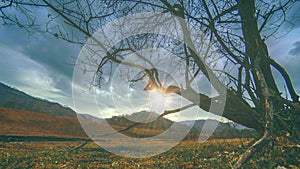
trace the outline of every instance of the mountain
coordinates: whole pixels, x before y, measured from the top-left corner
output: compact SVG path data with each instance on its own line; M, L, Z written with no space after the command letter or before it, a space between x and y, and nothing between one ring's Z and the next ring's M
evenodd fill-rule
M77 119L78 118L67 116L58 116L46 113L26 111L0 107L0 123L1 125L0 136L30 136L49 137L72 138L85 138L87 137L85 133L82 129L80 124Z
M154 136L160 134L165 130L169 128L173 123L173 122L167 119L163 118L157 119L155 121L153 117L157 117L159 115L153 112L141 111L142 112L133 113L129 115L114 116L111 118L107 118L106 121L116 130L121 130L130 127L130 129L123 132L123 134L124 134L130 137L142 138ZM143 123L143 119L148 119L149 121L150 122ZM142 122L142 124L137 125L133 125L136 123L135 122Z
M208 120L196 120L194 121L190 120L186 121L182 121L181 123L189 126L193 125L194 128L200 131L202 130L204 124L208 125L213 126L217 124L218 126L217 125L217 130L221 130L225 128L230 127L234 128L238 130L248 129L250 129L246 127L237 123L232 122L224 123L216 120L210 119L206 119Z
M57 103L50 102L46 100L33 97L21 91L0 83L0 124L1 128L0 133L0 137L13 136L22 137L27 136L50 137L73 138L80 138L87 137L81 126L74 111ZM184 127L191 127L194 121L174 122L165 118L157 118L159 115L153 112L141 111L130 115L116 116L106 119L98 118L88 114L78 114L78 118L86 124L95 126L95 128L104 128L104 122L108 122L114 130L122 130L129 127L123 134L133 137L141 138L154 136L162 133L176 123L177 126ZM243 126L239 126L240 129L235 129L236 123L222 123L215 120L196 120L194 126L187 135L185 139L196 139L198 138L204 124L205 123L212 125L219 123L217 128L214 133L217 138L224 137L237 137L232 133L240 133L240 130L244 130ZM136 122L141 122L142 124L131 126ZM174 131L175 133L179 131Z
M175 123L176 127L183 129L184 128L190 128L190 127L186 125L179 122L174 122L170 120L163 117L159 118L159 114L158 114L154 112L143 111L139 112L133 113L129 115L115 116L111 118L106 119L109 124L116 130L120 130L126 128L135 124L135 122L141 122L141 124L137 125L136 125L129 130L122 133L131 137L139 137L137 138L151 137L162 133L170 128ZM199 131L193 128L192 127L190 131L185 138L186 139L192 139L197 138L198 135L199 137ZM179 134L180 131L174 131L173 135L174 134ZM144 120L146 119L147 121Z
M81 119L82 120L83 120L94 122L103 122L105 119L100 118L93 116L89 114L77 114L77 117Z
M43 141L60 139L81 139L88 138L81 126L77 118L68 116L59 116L43 112L35 112L23 110L19 110L8 108L0 107L0 122L1 126L0 135L0 141L13 141L22 141L27 140L29 141L33 139L37 141L43 140ZM141 138L154 136L160 134L169 128L174 122L167 119L161 118L150 122L135 126L128 130L122 133L131 137L136 137ZM135 123L129 120L124 116L119 116L106 119L101 119L94 117L90 115L85 114L79 116L84 124L88 126L90 125L96 128L103 128L105 120L116 130L121 130ZM141 116L140 112L129 115L132 118ZM146 112L142 112L142 114L146 114ZM187 137L191 136L189 133Z
M239 124L232 122L225 123L217 121L218 120L208 119L207 120L203 120L187 121L182 121L181 123L189 126L193 125L193 128L199 131L200 132L202 131L204 124L208 127L207 128L213 127L217 125L212 135L213 138L240 138L244 137L246 138L255 137L256 133L257 134L255 130L251 129Z
M57 103L55 103L42 99L34 97L31 96L25 93L2 83L0 83L0 107L12 108L13 109L24 110L36 112L44 112L55 115L62 116L76 117L76 112L75 112L71 109L67 107L63 107L63 106Z
M117 126L126 127L131 125L135 123L135 122L139 122L144 123L137 126L139 128L145 128L157 130L165 130L169 128L174 122L168 119L164 118L158 118L159 114L158 114L154 112L143 111L139 112L133 113L129 115L115 116L111 118L106 119L109 124Z
M86 137L86 136L78 120L75 112L71 108L64 107L57 103L55 103L42 99L36 98L16 89L0 83L0 121L1 127L0 136L24 136L59 137L69 138ZM110 123L111 126L117 130L123 129L134 123L127 119L128 118L135 120L140 119L144 119L144 116L147 115L146 119L149 119L149 115L156 118L158 115L154 113L144 112L139 112L128 116L127 118L123 116L106 119L98 118L88 114L78 114L79 119L86 124L96 125L100 129L103 125L104 120ZM174 123L166 118L161 118L155 121L136 126L126 132L127 134L140 137L146 137L156 135L169 128Z

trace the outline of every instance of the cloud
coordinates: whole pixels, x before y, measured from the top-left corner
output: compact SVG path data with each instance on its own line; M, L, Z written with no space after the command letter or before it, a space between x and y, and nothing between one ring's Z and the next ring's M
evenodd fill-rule
M0 80L20 89L32 95L59 102L69 106L73 105L72 100L72 88L73 64L75 60L71 60L71 56L77 57L80 49L79 47L45 34L41 35L37 38L29 37L24 29L16 27L0 26L0 75ZM294 57L300 53L300 41L298 37L300 29L291 32L284 39L274 39L271 45L269 45L272 57L285 67L290 74L298 93L300 86L300 79L296 77L299 72L299 62L300 57ZM101 112L103 116L115 115L118 113L111 98L111 95L106 88L98 91L97 105L91 104L88 95L82 94L77 97L82 106L82 113L94 113L96 116L99 112L94 107L102 108ZM206 89L210 89L210 84L206 82L202 81L198 84L201 91ZM119 88L120 92L116 96L124 100L128 99L124 92L127 88ZM183 114L181 119L187 119L191 117L189 113ZM37 12L37 16L43 15L47 15L47 12ZM46 18L39 17L40 23L44 22ZM200 117L206 117L208 114L201 114ZM298 8L293 8L295 12L299 12ZM204 91L208 94L214 93L210 91ZM299 26L300 21L294 23ZM280 74L276 79L281 79ZM179 106L174 103L175 108ZM116 82L120 82L119 78ZM90 99L95 99L94 96Z
M6 26L0 25L0 58L1 72L0 81L11 85L25 91L29 94L61 103L65 105L72 105L72 78L75 59L80 51L80 47L69 43L60 39L58 39L48 34L43 34L35 31L36 37L29 36L25 29L20 28L16 26ZM43 27L45 24L48 11L46 10L34 10L37 14L37 18L36 22Z
M8 47L4 45L0 45L0 55L2 59L0 59L0 64L1 80L26 92L33 96L45 98L51 100L59 100L64 97L63 91L54 87L54 81L51 76L51 72L47 69L41 64L31 59L18 50L13 50Z
M48 34L43 34L39 37L33 38L35 37L28 37L26 31L17 27L0 26L1 30L0 31L1 41L0 39L0 44L5 44L9 48L20 51L25 55L49 68L65 75L72 78L73 69L73 65L75 61L72 57L76 58L80 50L79 47L72 44L67 43L67 42L60 39L55 38Z
M300 55L300 41L296 41L298 42L293 43L293 47L289 52L290 55L296 56Z
M79 47L69 44L66 42L55 38L50 36L45 36L41 39L35 40L33 40L29 43L24 44L23 49L22 47L22 52L28 56L32 59L42 64L43 64L50 69L54 70L71 78L72 77L74 61L76 61L70 57L77 57L77 56L79 52Z

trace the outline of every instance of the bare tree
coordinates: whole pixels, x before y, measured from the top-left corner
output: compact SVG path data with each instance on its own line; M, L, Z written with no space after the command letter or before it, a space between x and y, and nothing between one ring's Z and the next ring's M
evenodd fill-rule
M32 7L39 7L49 11L48 20L45 31L57 37L72 43L84 44L85 38L91 37L102 25L117 18L142 11L159 12L171 14L195 25L208 36L210 44L216 47L222 58L215 58L224 60L227 69L217 70L212 67L207 67L208 62L200 58L193 48L195 43L185 22L180 23L186 41L193 45L187 45L183 43L176 43L176 40L161 36L147 34L129 38L115 45L113 49L107 50L107 55L102 58L97 65L97 71L94 77L98 79L94 85L102 86L103 74L107 67L112 68L116 65L125 63L130 67L138 67L142 70L139 76L129 80L134 83L147 77L148 83L145 87L146 90L158 89L184 97L191 102L193 106L197 106L206 111L210 111L211 103L219 101L224 94L223 89L225 89L226 99L225 107L222 116L228 119L259 131L263 135L237 162L233 168L240 168L244 162L248 160L253 153L268 143L273 142L275 136L283 136L289 133L289 139L299 143L299 116L300 110L299 97L294 88L290 76L280 64L270 56L266 42L268 38L274 36L280 27L285 23L293 24L293 18L288 12L297 2L292 0L270 1L271 2L248 0L235 0L217 1L213 0L183 1L178 0L171 1L167 0L153 1L97 1L93 0L77 1L56 1L50 2L45 0L37 1L30 0L26 1L11 1L3 1L0 7L0 15L4 24L14 24L25 28L30 32L34 25L36 16L31 11ZM185 64L191 74L186 75L186 84L179 86L163 86L157 69L152 65L150 69L131 63L124 62L127 55L140 49L155 46L170 49L170 44L176 44L171 47ZM219 95L214 98L193 89L191 83L195 77L204 75L212 84ZM281 96L285 92L280 90L272 73L272 69L278 71L284 80L288 90L288 99ZM226 82L219 79L220 73L227 76ZM140 56L144 60L148 62L146 57ZM202 102L197 102L199 97Z

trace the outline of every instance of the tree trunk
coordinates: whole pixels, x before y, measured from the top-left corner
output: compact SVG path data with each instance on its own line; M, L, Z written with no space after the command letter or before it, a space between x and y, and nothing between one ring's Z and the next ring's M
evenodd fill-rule
M254 66L255 62L259 60L259 67L261 70L268 86L274 93L279 94L279 91L275 82L271 69L269 60L269 56L267 47L265 43L261 38L259 31L259 29L257 23L257 19L255 15L255 2L252 0L238 0L238 7L241 18L243 35L246 43L245 47L246 53L246 58L249 58L251 66ZM255 78L256 82L254 83L259 84L258 80L259 79ZM252 70L252 75L256 76L254 72ZM261 92L259 89L259 95L261 98Z
M227 89L227 93L226 96L219 96L211 98L203 94L198 93L192 89L180 89L178 86L180 92L176 93L197 105L202 109L208 112L221 116L228 118L228 119L245 126L251 128L261 131L263 131L264 127L263 122L262 124L263 118L263 117L261 113L256 112L256 110L250 107L250 105L245 102L239 97L231 91ZM225 105L224 109L223 114L219 114L210 110L211 106L211 104L213 101L215 106L219 106L221 107L224 103L225 100Z

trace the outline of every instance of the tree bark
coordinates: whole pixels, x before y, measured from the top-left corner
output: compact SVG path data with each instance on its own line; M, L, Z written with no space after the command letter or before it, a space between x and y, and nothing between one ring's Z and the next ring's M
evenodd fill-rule
M178 89L176 94L180 95L186 99L199 106L199 108L211 113L228 118L228 119L245 126L251 128L261 131L263 131L264 127L264 126L262 122L263 121L263 117L261 113L259 113L248 104L241 99L241 98L231 91L227 90L226 96L219 96L211 98L203 94L197 92L192 89L184 89L177 87ZM215 106L220 106L225 105L224 109L223 114L219 114L216 112L211 111L211 104L213 101ZM172 86L173 88L176 86Z
M259 30L257 23L257 19L255 15L255 9L256 11L255 2L252 0L238 0L238 5L239 13L241 17L242 25L243 36L244 38L246 43L245 47L246 53L246 58L249 58L251 66L254 66L255 62L259 60L259 67L261 70L268 86L274 93L279 94L279 91L275 82L275 80L271 71L271 69L269 61L269 55L267 47L265 43L262 39L260 35ZM256 80L255 84L259 84L258 79L254 79ZM255 72L252 71L252 74L256 77ZM259 89L259 95L261 98L261 92Z

